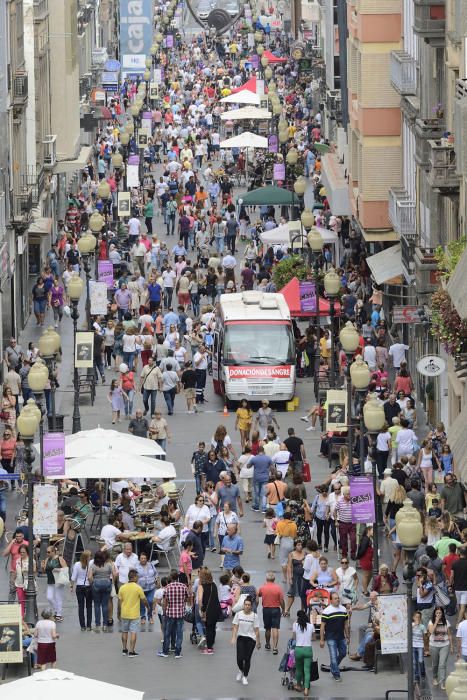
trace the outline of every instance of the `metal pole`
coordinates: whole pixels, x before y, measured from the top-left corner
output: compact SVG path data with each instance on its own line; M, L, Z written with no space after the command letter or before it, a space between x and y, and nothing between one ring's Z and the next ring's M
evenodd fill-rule
M406 585L407 605L407 690L408 700L414 700L414 678L413 669L412 648L413 644L412 625L412 595L414 572L414 560L415 548L404 548L406 555L406 565L403 572L404 581Z
M346 352L347 362L346 375L347 387L346 385L347 393L347 422L348 430L347 443L349 455L349 466L353 448L353 435L352 412L352 388L350 372L350 367L354 352L350 353Z
M91 327L90 299L90 291L89 284L91 277L90 272L91 268L89 260L89 254L85 254L83 257L83 264L85 272L86 280L86 299L85 306L87 327L88 331Z
M25 447L25 459L27 467L28 491L28 580L26 593L25 610L25 618L29 626L35 626L37 619L36 591L34 576L34 544L33 521L33 488L32 465L34 461L34 457L31 447L33 439L24 437Z
M331 345L330 378L330 384L332 388L335 388L336 383L335 380L335 354L334 331L334 316L335 312L334 303L334 296L329 296L330 304L330 309L331 331Z
M72 310L73 330L74 334L73 338L74 348L73 354L74 360L74 402L72 426L72 433L74 434L81 431L80 411L79 404L79 377L76 365L76 344L77 322L79 317L78 308L78 300L72 300Z
M54 357L44 357L49 373L49 379L51 390L51 418L52 432L56 432L57 427L56 424L56 407L55 400L56 382L54 374Z
M371 447L372 475L374 496L375 514L375 521L373 531L373 544L374 548L373 567L373 575L377 577L379 570L379 503L377 493L377 485L378 479L377 472L377 468L375 456L375 444L377 433L369 432L369 435L372 443Z
M359 392L360 398L360 438L359 453L359 457L361 468L361 473L364 473L365 454L364 445L364 430L365 428L363 410L363 400L366 392Z

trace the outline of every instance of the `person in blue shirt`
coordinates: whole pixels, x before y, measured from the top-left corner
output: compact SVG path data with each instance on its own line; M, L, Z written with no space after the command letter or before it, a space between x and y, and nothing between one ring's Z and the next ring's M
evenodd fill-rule
M148 288L149 299L150 305L150 309L151 315L161 304L161 299L162 289L160 285L156 281L149 283Z
M175 257L180 256L185 256L187 255L187 251L185 247L182 242L181 240L179 243L175 245L172 249L172 253Z
M170 309L164 316L163 320L165 335L169 333L171 324L178 327L179 323L179 318L177 314L172 310L174 309Z
M264 513L266 509L265 496L265 487L268 482L270 469L272 465L272 459L264 453L264 448L260 445L258 452L258 454L251 459L249 465L254 467L253 479L254 499L254 503L252 507L252 511L259 511L261 500L261 507Z
M224 554L224 561L223 565L225 569L231 570L240 565L240 557L243 553L244 546L243 539L238 534L238 525L233 523L227 524L227 534L223 537L221 553Z
M378 324L380 319L380 308L379 306L375 306L371 314L371 324L375 329Z

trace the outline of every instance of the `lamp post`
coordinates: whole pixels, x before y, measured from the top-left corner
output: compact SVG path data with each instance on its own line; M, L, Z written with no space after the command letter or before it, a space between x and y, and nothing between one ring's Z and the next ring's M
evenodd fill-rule
M361 356L357 356L350 368L351 381L353 386L359 394L360 402L360 439L359 460L361 465L361 469L363 470L364 460L364 447L363 434L364 430L363 407L364 398L367 391L371 376L368 364L364 362Z
M102 232L105 222L104 218L99 212L95 211L91 216L89 221L89 225L91 232L96 238L96 246L97 244L97 240ZM98 254L95 254L95 279L98 280Z
M29 625L34 626L37 621L37 615L36 592L34 576L34 544L33 521L33 491L32 468L34 458L31 447L38 425L37 415L28 407L24 407L17 419L17 426L20 433L25 444L25 458L27 473L28 489L28 577L26 593L25 618Z
M81 430L79 402L79 380L78 371L76 365L76 344L77 322L78 318L79 318L78 307L79 300L82 294L84 286L83 280L77 275L73 275L70 280L68 286L68 292L72 305L72 309L71 316L73 321L74 339L73 337L74 351L74 405L73 414L72 433L75 434Z
M300 209L304 209L304 195L306 190L307 184L305 179L301 175L294 183L293 188L294 192L299 196Z
M123 188L125 192L127 189L127 169L128 147L130 136L125 130L120 136L120 142L122 146L123 150ZM118 209L117 212L118 215Z
M335 350L334 335L335 331L334 326L335 308L334 304L341 286L341 279L333 267L324 276L324 285L325 291L330 303L331 335L331 363L330 372L331 386L335 388Z
M409 700L414 699L414 683L412 653L413 642L412 629L412 594L414 574L414 555L423 535L423 527L420 518L420 513L414 508L410 499L406 499L403 506L396 515L396 533L406 556L406 561L403 573L404 581L406 585L407 607L407 692Z
M373 443L378 433L385 424L385 415L383 405L375 398L373 397L368 400L363 408L363 414L364 422L373 445ZM378 574L379 568L379 503L377 495L377 480L376 461L372 454L372 474L375 508L375 526L373 530L374 554L374 559L373 572L375 576Z
M50 382L51 394L51 423L53 432L57 431L56 420L55 391L56 391L55 361L61 346L61 339L59 334L50 326L41 336L38 343L40 354L45 361L48 371L48 377Z
M78 241L77 245L80 253L83 259L83 263L86 277L86 320L88 330L91 326L90 297L89 288L90 274L91 266L90 268L89 257L91 253L93 253L96 247L97 241L96 237L91 232L86 232Z
M349 458L352 453L353 443L352 418L352 390L350 370L350 366L355 352L359 345L360 337L354 325L349 320L340 331L339 338L341 345L346 355L347 360L346 377L347 401L347 412L348 438L347 442L348 446Z

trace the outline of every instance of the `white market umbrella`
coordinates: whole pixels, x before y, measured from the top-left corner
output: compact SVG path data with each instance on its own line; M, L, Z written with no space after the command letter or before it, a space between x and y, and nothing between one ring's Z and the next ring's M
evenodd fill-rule
M87 697L108 698L115 700L142 700L144 693L139 691L77 675L71 672L54 669L49 669L42 672L37 672L30 676L6 684L2 684L1 689L2 700L16 700L28 697L38 700L80 700Z
M222 113L220 117L222 121L237 120L263 120L272 118L272 113L266 109L253 106L249 106L233 110Z
M81 431L72 435L65 436L65 458L68 459L87 456L92 454L99 450L113 449L142 456L161 456L165 455L163 448L153 440L136 436L129 433L121 433L115 430L98 427L94 429Z
M283 224L275 228L261 232L260 235L262 242L266 245L281 245L286 244L290 245L291 242L289 224ZM323 244L336 244L338 239L337 234L331 230L319 227L315 227L321 235ZM298 222L298 228L300 228L300 224Z
M65 477L69 479L106 478L114 479L123 477L127 479L141 478L152 479L175 478L176 474L174 464L168 461L142 456L132 453L124 452L119 449L110 448L106 450L102 449L90 455L66 460L65 465Z
M247 131L225 140L220 143L221 148L268 148L268 138Z
M241 104L260 105L260 97L255 93L247 89L245 89L235 93L233 93L219 100L221 103L236 104Z

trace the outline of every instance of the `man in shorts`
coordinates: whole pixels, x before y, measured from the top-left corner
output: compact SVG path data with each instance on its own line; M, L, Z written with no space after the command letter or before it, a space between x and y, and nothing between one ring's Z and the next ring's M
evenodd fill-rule
M464 620L464 613L467 607L467 547L464 546L459 549L459 559L452 564L451 571L450 583L455 592L457 603L459 608L458 613L458 623Z
M266 582L259 588L257 596L257 602L261 601L263 609L263 622L265 630L265 650L271 650L271 636L272 638L272 650L274 655L278 655L278 649L279 633L281 617L285 610L284 594L281 586L275 583L275 574L271 571L266 573Z
M118 618L121 623L122 641L122 655L130 657L136 657L139 655L135 650L137 634L140 629L140 602L144 605L148 613L148 617L152 615L149 604L142 588L137 584L138 574L136 570L131 569L128 574L128 583L123 584L120 588L118 594Z

